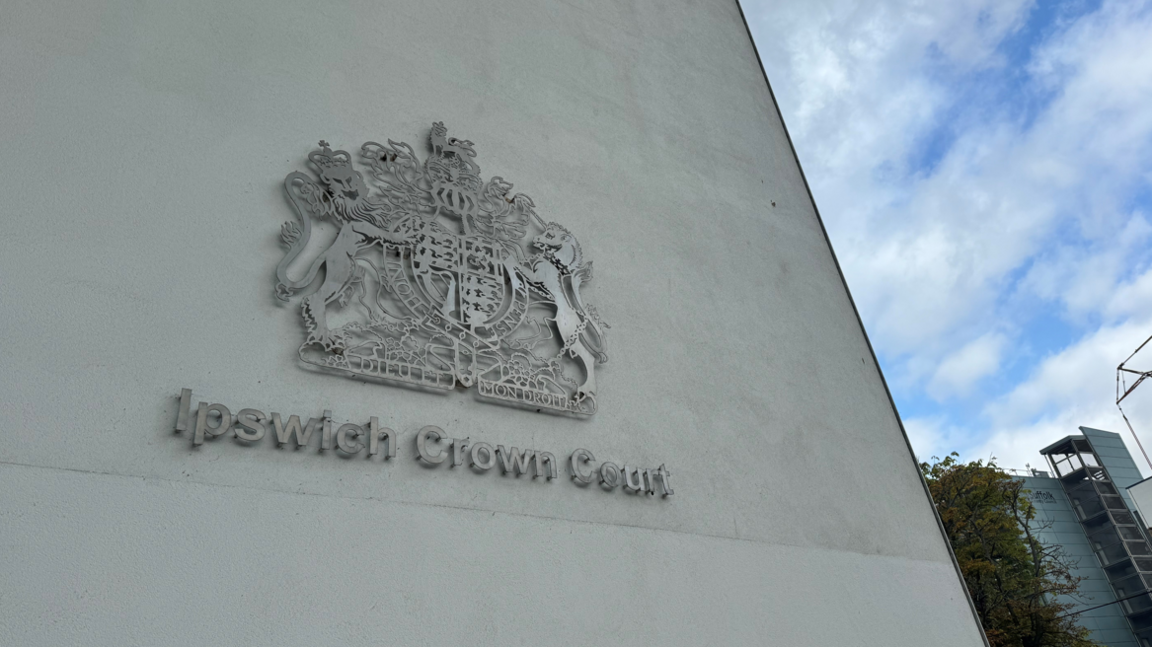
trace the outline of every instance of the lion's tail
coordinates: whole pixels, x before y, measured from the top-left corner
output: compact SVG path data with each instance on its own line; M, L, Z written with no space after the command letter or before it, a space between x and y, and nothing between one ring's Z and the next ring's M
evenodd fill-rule
M323 257L316 258L305 277L298 281L291 280L288 275L288 268L304 249L310 238L312 225L307 208L300 203L306 199L302 193L315 186L304 173L295 172L288 175L285 180L285 190L301 224L289 221L282 226L281 239L289 248L285 256L277 266L276 273L278 282L276 286L276 298L286 301L297 292L311 284L317 274Z

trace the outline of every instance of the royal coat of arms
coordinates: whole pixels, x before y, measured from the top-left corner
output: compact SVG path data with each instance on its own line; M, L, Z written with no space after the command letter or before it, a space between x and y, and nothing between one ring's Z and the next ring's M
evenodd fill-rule
M359 153L360 171L347 150L332 150L324 140L308 157L313 175L296 171L286 176L285 191L299 218L284 224L280 237L289 250L277 268L276 296L282 300L307 292L301 304L307 335L298 352L302 362L347 375L440 390L476 386L481 399L560 413L593 414L596 410L595 364L607 362L605 328L594 307L582 303L581 287L592 279L592 267L572 233L558 223L546 223L535 213L533 201L499 176L483 182L472 142L449 137L443 123L434 123L429 136L431 152L422 163L411 146L396 142L362 144ZM311 262L303 276L292 280L288 271L307 246L315 223L326 220L339 229L332 243ZM309 290L322 270L319 288Z

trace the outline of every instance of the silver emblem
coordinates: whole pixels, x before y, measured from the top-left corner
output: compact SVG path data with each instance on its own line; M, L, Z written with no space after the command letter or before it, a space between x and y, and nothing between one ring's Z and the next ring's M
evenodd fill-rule
M430 130L431 153L423 163L408 144L365 142L359 152L361 172L347 151L331 149L324 140L308 157L314 175L297 171L286 176L285 189L299 219L285 223L280 234L289 251L277 267L276 296L284 301L309 289L323 268L322 284L304 297L301 304L307 335L298 352L303 362L350 376L378 379L438 390L476 386L480 397L506 404L568 413L593 414L596 410L595 364L607 362L605 328L594 307L582 303L580 287L592 279L592 269L574 235L558 223L546 223L535 213L533 200L523 194L511 194L512 184L497 176L483 182L472 142L451 138L439 121ZM339 228L333 242L308 265L305 275L294 281L288 271L309 243L314 221L327 220Z

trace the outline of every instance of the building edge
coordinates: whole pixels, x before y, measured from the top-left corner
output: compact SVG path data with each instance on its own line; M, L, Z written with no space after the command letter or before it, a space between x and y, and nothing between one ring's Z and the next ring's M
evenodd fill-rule
M897 407L847 282L816 203L777 100L766 72L740 0L734 0L745 28L746 33L759 67L775 111L779 120L814 213L867 347L882 384L915 470L936 522L983 643L987 647L991 647L968 589L944 526L905 429Z

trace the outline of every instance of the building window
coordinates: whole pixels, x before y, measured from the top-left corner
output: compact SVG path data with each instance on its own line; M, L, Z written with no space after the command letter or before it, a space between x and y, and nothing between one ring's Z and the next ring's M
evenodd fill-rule
M1132 614L1132 608L1129 600L1123 600L1126 596L1126 592L1124 588L1117 588L1116 591L1117 598L1121 600L1120 603L1124 610L1125 614Z

